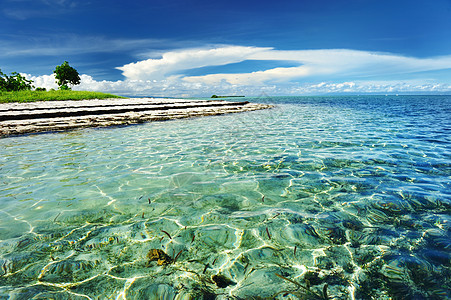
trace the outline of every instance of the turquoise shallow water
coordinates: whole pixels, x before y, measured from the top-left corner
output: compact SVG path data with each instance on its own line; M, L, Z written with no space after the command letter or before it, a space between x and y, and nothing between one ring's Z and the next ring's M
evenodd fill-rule
M0 299L258 299L263 298L274 299L319 299L324 288L332 299L446 299L451 297L451 96L367 96L363 97L285 97L252 99L278 105L274 109L240 114L100 129L86 129L63 133L40 134L0 139ZM311 287L309 291L286 279Z

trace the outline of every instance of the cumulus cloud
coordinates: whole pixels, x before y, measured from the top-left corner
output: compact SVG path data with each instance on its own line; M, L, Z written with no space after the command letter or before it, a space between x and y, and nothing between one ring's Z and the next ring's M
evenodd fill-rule
M49 90L52 89L57 89L58 87L54 74L49 75L33 76L29 74L21 74L24 76L29 80L32 80L35 87L45 88Z
M171 97L184 96L201 95L195 92L202 87L201 85L195 84L184 83L178 80L128 80L109 81L105 80L97 81L92 76L84 74L80 74L80 84L72 87L72 89L81 91L86 90L104 92L128 96L166 96ZM46 88L47 90L58 89L54 75L55 74L35 76L28 74L21 74L28 79L33 81L33 85L36 87Z
M349 93L358 94L373 93L384 94L391 93L389 94L400 93L447 93L451 92L451 84L430 82L431 83L412 80L405 81L361 81L341 82L337 83L331 82L328 83L324 82L317 84L310 84L294 87L289 90L289 94L295 95L304 94L314 95L317 94L328 94Z

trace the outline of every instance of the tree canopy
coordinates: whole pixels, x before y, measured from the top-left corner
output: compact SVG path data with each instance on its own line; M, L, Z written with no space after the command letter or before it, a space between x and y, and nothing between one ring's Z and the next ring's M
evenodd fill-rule
M11 73L10 77L0 71L0 91L13 91L30 90L34 87L32 85L33 81L32 80L28 80L23 76L20 74L16 72Z
M61 90L69 90L70 88L67 84L76 85L80 83L80 79L78 71L72 67L71 67L67 61L66 61L61 65L56 67L53 73L55 74L55 78L57 79L57 83L60 87Z

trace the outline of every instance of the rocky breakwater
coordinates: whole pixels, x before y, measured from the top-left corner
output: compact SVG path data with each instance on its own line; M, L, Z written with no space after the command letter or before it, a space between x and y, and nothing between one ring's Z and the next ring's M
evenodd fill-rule
M61 131L87 127L100 127L141 123L146 122L226 114L271 108L271 105L252 103L247 101L235 102L215 100L158 99L148 98L133 98L127 99L82 100L78 101L53 101L22 103L12 103L0 104L0 136L4 136L38 132Z

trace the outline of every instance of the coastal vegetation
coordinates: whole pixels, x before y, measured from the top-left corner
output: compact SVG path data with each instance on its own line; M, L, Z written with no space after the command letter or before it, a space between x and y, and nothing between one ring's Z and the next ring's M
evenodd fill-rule
M7 91L19 91L30 90L33 88L31 80L27 80L25 77L20 74L16 72L11 73L11 75L4 74L0 68L0 92Z
M72 91L70 85L76 85L80 83L80 79L78 71L69 65L70 64L66 61L61 65L56 67L54 71L55 77L59 86L59 90L53 90L48 91L44 88L38 87L36 88L32 85L34 81L26 79L23 75L16 72L11 73L11 75L7 75L0 71L0 103L21 102L47 101L62 100L74 100L95 99L118 98L126 98L110 94L98 92L84 91Z
M80 84L80 79L78 71L75 68L71 67L67 61L66 61L61 65L56 67L54 71L55 77L60 88L60 90L70 90L69 84L71 85L75 85Z
M110 94L98 92L86 91L59 90L41 91L23 90L21 91L0 91L0 103L23 102L47 101L64 100L76 100L95 99L118 98L126 98Z

